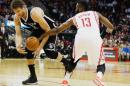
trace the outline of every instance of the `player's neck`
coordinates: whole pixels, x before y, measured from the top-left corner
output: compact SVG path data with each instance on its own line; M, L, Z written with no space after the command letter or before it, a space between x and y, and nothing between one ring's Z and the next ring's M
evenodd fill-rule
M84 10L84 9L80 11L82 12L86 11Z
M83 9L79 11L79 13L82 12L86 11L84 10Z

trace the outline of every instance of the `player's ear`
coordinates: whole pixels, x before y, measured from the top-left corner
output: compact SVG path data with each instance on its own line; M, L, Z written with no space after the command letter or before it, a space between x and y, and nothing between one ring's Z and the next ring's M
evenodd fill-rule
M78 2L76 5L75 11L77 14L79 9L78 8Z

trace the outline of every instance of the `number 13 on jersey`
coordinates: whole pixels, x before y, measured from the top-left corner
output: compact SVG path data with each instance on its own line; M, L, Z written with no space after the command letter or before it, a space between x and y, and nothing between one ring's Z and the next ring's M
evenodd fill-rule
M91 27L91 23L90 18L82 18L81 21L82 21L83 27Z

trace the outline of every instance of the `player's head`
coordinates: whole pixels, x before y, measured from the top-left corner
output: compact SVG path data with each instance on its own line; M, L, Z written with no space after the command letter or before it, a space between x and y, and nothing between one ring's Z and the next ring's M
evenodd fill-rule
M88 2L87 4L86 0L78 0L76 6L76 10L74 11L78 12L87 11L88 9Z
M11 8L17 16L21 17L20 18L24 16L26 5L24 2L25 1L19 0L13 0L11 3Z

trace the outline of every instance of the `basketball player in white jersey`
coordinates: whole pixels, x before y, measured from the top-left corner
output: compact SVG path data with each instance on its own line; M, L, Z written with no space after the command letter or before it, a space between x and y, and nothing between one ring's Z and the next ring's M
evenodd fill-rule
M97 75L95 80L93 80L96 85L99 86L104 86L104 84L102 80L103 74L104 76L105 68L105 59L103 55L103 52L102 47L103 41L101 37L100 36L99 22L100 22L105 25L110 32L114 31L113 30L113 26L107 18L103 16L99 13L95 11L87 11L87 6L88 6L86 2L84 1L79 0L76 6L76 11L80 12L73 17L69 19L64 23L60 25L60 26L55 29L50 30L47 34L54 35L61 32L65 30L71 26L74 25L76 26L78 30L76 36L75 35L75 40L73 50L73 56L72 56L74 60L73 63L70 64L70 66L76 66L77 61L81 58L85 51L86 53L87 51L88 59L88 64L92 65L96 65L97 67ZM63 81L64 86L67 86L68 82L68 80L70 77L75 67L69 67L73 69L69 70L68 69L70 68L66 68L66 72L65 79ZM73 64L75 65L72 65Z

